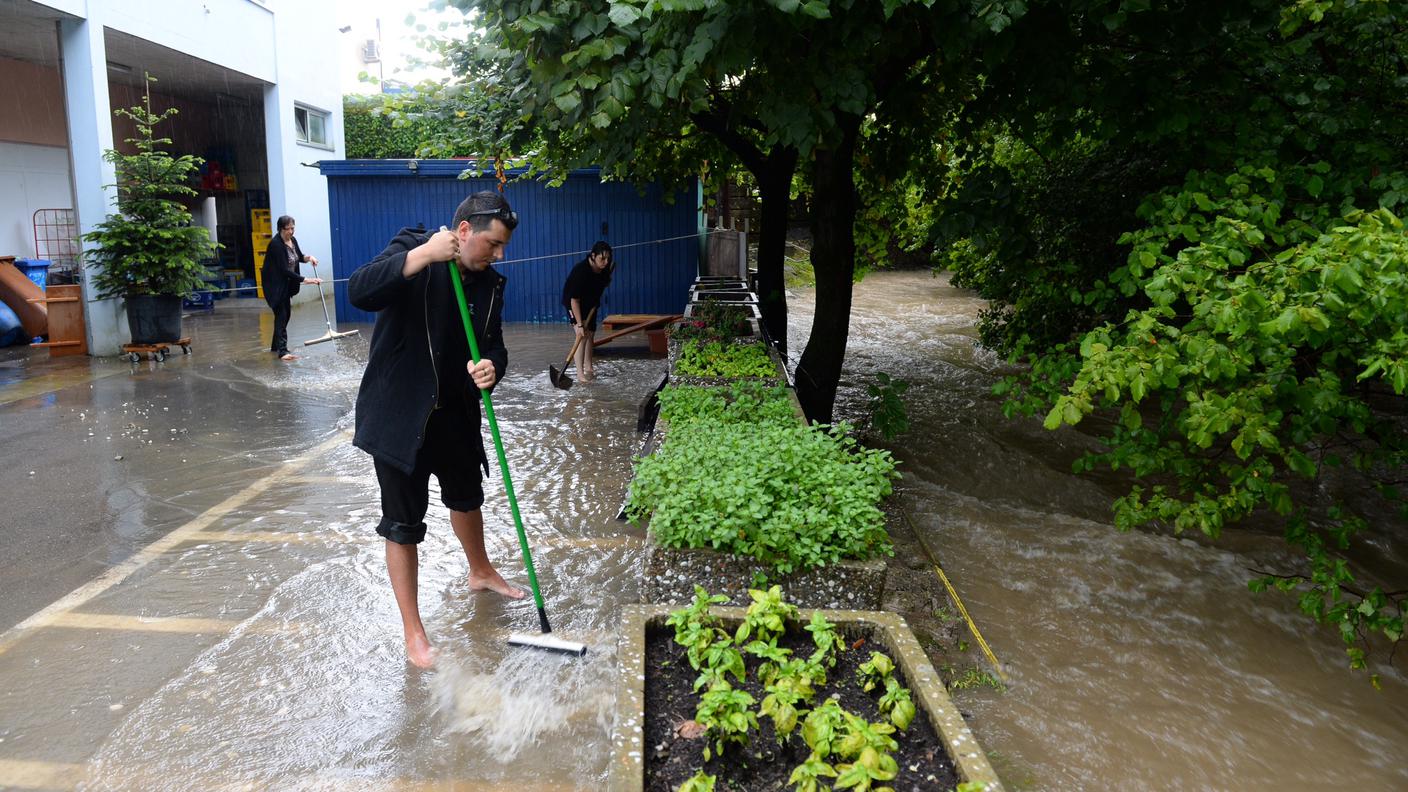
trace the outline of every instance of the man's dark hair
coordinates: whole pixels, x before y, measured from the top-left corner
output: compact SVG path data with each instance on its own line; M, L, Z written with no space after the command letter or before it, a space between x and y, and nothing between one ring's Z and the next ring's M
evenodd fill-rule
M518 221L509 204L503 196L493 191L481 191L470 195L459 206L454 215L452 227L457 228L461 221L468 221L473 231L477 233L487 230L494 219L500 220L510 231L515 228Z
M612 251L610 244L603 240L595 243L590 252L594 255L602 253L611 253Z
M280 231L289 226L295 224L295 220L291 216L285 215L279 217L276 222L276 230Z

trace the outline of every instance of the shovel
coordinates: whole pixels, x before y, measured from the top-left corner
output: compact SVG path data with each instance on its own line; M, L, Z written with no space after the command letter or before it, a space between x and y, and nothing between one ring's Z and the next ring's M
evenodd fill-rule
M321 336L304 342L305 346L314 345L339 338L358 334L359 330L340 332L336 331L330 319L321 282L317 284L327 327L327 331ZM317 278L316 264L311 264L313 271L313 276Z
M577 337L564 362L564 369L560 372L554 367L549 365L549 374L550 380L555 387L565 390L572 388L573 381L566 373L567 368L570 364L578 348L586 336L584 334ZM598 308L594 307L589 313L584 323L584 327L591 322Z

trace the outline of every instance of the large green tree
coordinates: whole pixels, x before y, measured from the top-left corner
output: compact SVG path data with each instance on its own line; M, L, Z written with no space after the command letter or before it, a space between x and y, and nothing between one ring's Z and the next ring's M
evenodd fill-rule
M975 29L988 24L1010 4L986 3L984 18L970 14L968 3L897 0L779 0L728 3L699 0L454 0L451 4L475 12L485 33L477 53L495 59L495 78L526 126L531 127L559 162L592 160L610 172L638 176L663 164L700 166L709 151L724 151L750 169L759 182L764 208L760 276L762 297L775 306L782 300L781 267L786 197L794 167L801 168L813 191L812 262L817 278L817 317L797 368L798 396L811 419L829 422L847 343L855 262L856 154L863 121L869 117L900 130L916 111L911 102L894 102L919 72L945 67L945 54L959 51ZM770 310L769 325L781 337L786 315Z

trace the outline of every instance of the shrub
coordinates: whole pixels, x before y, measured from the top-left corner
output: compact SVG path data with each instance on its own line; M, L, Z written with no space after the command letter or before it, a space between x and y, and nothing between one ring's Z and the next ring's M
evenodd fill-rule
M639 462L628 505L628 517L638 523L648 518L658 541L669 547L708 548L753 557L783 573L821 566L844 558L865 559L892 551L878 502L892 491L896 463L888 452L863 448L846 435L849 427L722 424L706 432L675 432L660 450Z
M670 385L659 393L660 417L677 427L686 423L698 421L713 425L725 423L766 424L795 424L798 419L784 386L765 386L757 382L742 381L725 387L713 387Z
M777 369L762 343L726 344L715 341L702 343L690 339L682 344L678 361L675 369L678 374L684 376L732 378L761 378L777 376Z

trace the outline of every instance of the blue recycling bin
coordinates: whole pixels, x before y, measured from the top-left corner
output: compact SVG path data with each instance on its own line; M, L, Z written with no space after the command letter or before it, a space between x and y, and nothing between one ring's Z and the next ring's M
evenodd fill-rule
M15 259L15 266L42 289L47 288L47 274L52 261L37 259Z

